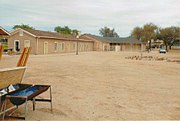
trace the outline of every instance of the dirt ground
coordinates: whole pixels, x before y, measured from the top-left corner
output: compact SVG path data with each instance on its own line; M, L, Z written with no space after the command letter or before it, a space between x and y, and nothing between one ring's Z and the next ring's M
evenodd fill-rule
M88 52L86 53L80 53L78 56L74 54L34 55L31 55L28 61L28 67L23 81L24 83L43 84L48 84L52 85L53 99L53 113L50 112L50 103L37 102L36 111L32 111L32 103L28 102L29 110L27 120L159 120L180 119L180 63L175 62L159 61L124 59L128 56L140 55L140 53L130 52ZM15 67L20 56L10 56L4 55L2 60L0 63L0 68ZM143 55L168 58L180 58L180 53L174 53L160 54L157 52L152 52L150 53L143 53ZM49 97L49 93L48 92L41 96L41 98ZM22 105L18 113L22 113L24 108Z

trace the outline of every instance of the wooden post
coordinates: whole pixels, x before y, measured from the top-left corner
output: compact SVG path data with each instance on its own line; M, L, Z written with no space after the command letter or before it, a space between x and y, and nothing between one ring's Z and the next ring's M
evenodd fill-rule
M24 66L26 66L27 61L31 50L31 48L29 47L25 48L24 48L22 53L17 64L17 67Z
M1 62L3 51L3 47L4 46L0 45L0 60Z

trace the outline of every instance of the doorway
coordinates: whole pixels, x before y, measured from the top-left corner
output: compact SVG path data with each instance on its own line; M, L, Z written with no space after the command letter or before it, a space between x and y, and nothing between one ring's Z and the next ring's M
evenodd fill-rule
M44 54L48 54L48 42L44 42Z
M14 43L14 51L16 52L20 51L20 41L19 40L15 40Z

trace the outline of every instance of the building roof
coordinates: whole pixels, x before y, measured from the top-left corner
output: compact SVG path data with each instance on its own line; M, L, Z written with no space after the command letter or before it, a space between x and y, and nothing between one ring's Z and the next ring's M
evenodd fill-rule
M122 38L110 37L103 37L89 34L85 34L85 36L87 36L91 38L93 38L100 41L110 43L122 43L126 44L124 43L133 44L141 44L141 42L140 41L136 39L131 37L126 37L124 38L120 37Z
M10 35L10 33L2 27L0 25L0 36L3 35Z
M93 42L92 40L88 40L82 39L81 38L77 39L76 36L69 34L63 34L55 32L44 31L40 30L30 30L18 28L18 29L15 30L10 33L10 35L16 34L17 32L22 31L34 37L41 38L56 39L71 40L75 41L79 40L77 41L82 41Z
M27 31L32 34L36 36L37 37L42 37L55 38L64 39L65 38L72 39L76 39L76 36L75 36L68 34L62 34L55 32L51 32L39 30L31 30L27 29L29 30L24 30Z

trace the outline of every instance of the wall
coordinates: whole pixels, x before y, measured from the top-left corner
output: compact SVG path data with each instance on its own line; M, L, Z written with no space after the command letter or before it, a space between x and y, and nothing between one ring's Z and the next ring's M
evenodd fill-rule
M111 51L118 51L115 49L117 48L119 52L120 51L140 51L141 49L141 44L111 44L110 47L111 45L110 50ZM145 50L145 46L143 46L142 48L143 52ZM118 45L120 47L117 47Z
M23 31L23 36L21 36L19 35L19 31L9 37L8 40L8 46L9 50L10 48L14 49L14 40L19 40L20 44L20 51L21 53L24 47L24 40L30 40L30 46L32 47L31 54L35 54L36 52L36 38L24 32Z
M39 38L38 41L38 54L44 54L44 43L47 42L48 44L48 54L59 53L63 53L76 52L77 42L72 40L65 40L53 39ZM93 51L93 42L81 41L79 41L78 44L79 52L92 51ZM56 47L55 43L57 43L57 47L55 51L55 45Z

